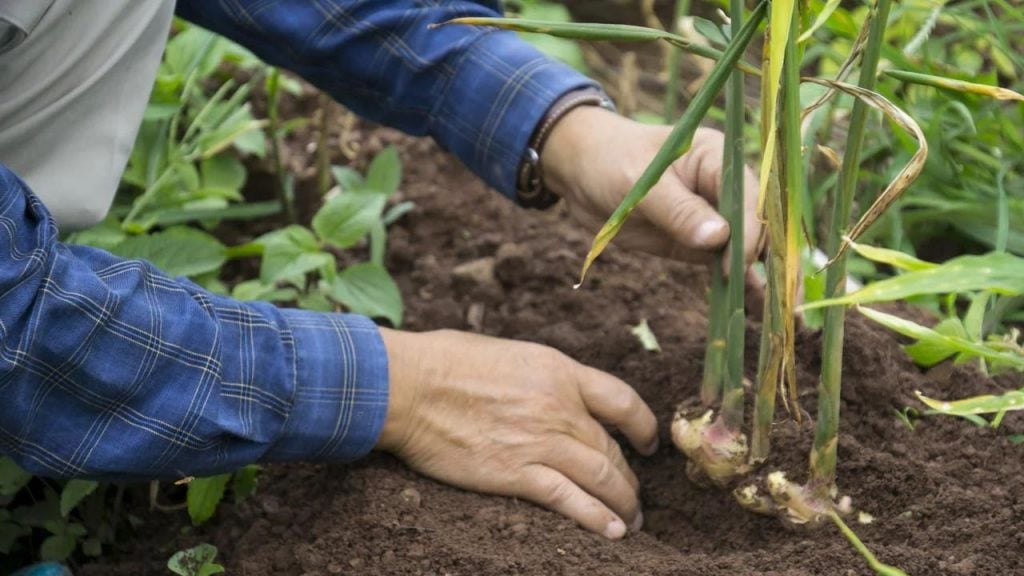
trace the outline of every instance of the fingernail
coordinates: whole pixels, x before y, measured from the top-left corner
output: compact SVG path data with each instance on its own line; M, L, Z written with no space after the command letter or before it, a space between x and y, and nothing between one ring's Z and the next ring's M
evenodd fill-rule
M658 437L655 437L653 441L644 452L645 456L650 456L657 452L660 444L660 441Z
M639 532L642 528L644 520L644 516L642 510L638 511L637 515L630 527L630 532Z
M614 540L622 538L626 532L626 527L623 521L615 517L607 526L604 532L604 536L609 539Z
M712 245L716 246L721 243L723 233L726 226L724 222L720 220L708 220L699 225L697 232L696 239L701 245L708 246Z

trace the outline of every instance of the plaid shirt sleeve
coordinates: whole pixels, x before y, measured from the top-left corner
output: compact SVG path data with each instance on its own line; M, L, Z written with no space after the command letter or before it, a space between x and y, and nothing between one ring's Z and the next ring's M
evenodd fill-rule
M229 471L249 462L306 459L352 460L367 453L375 444L386 413L388 396L387 357L378 329L365 317L278 309L270 305L242 303L207 293L189 281L169 278L144 261L119 259L99 250L59 243L55 226L43 205L10 170L0 164L0 451L35 474L58 477L78 476L114 479L183 477Z
M361 115L416 135L429 134L491 185L509 197L514 197L517 171L534 128L553 102L570 90L597 84L569 67L544 56L512 33L464 26L449 26L428 30L429 25L462 16L499 16L500 2L455 0L178 0L177 14L245 45L269 63L293 70Z

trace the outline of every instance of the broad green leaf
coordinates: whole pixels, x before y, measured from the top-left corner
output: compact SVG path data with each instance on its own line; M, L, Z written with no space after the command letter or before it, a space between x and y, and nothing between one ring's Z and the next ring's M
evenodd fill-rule
M319 237L339 248L349 248L366 236L375 223L379 222L387 197L379 193L362 190L351 190L340 194L323 205L314 217L312 223L313 229Z
M46 489L44 498L32 504L24 506L14 509L12 513L15 520L23 525L35 528L45 528L55 522L63 524L64 520L60 513L59 496L50 489Z
M187 191L194 191L200 189L200 178L199 173L194 164L184 161L175 162L172 167L180 185Z
M231 474L222 474L216 476L204 478L195 478L188 484L187 497L187 507L189 515L193 524L198 525L204 523L212 517L223 498L227 484L231 478Z
M174 103L170 103L151 102L147 106L144 112L143 121L156 121L169 119L177 113L180 108L180 104Z
M1024 259L1005 253L991 253L984 255L971 255L955 258L933 268L915 271L873 283L857 291L842 297L805 304L804 310L828 306L862 304L900 300L913 296L984 291L1005 295L1015 295L1024 293Z
M0 554L10 554L18 540L31 534L31 529L12 522L0 519Z
M102 539L98 537L92 537L82 541L82 552L86 555L95 558L102 556Z
M260 281L266 284L272 284L277 280L293 278L335 263L331 254L322 251L316 238L310 230L301 226L293 225L264 235L258 241L264 245L264 252L261 264Z
M915 271L926 270L938 267L938 264L927 262L916 258L908 254L895 250L871 246L854 242L848 239L851 248L858 254L865 258L874 262L890 265L897 269L904 270Z
M370 191L381 193L387 196L392 195L399 187L402 176L402 168L397 149L393 146L388 146L374 157L367 170L365 188Z
M222 47L217 36L208 31L196 26L189 26L168 40L161 65L161 73L177 75L184 77L195 71L200 78L205 77L214 71L220 60Z
M1024 390L1014 390L998 395L984 395L953 401L943 401L926 397L919 391L915 393L921 401L937 412L957 416L979 415L1021 410L1024 409Z
M221 242L211 235L191 227L177 226L156 233L132 236L110 249L113 254L126 258L147 260L170 276L196 276L220 269L226 260L226 248Z
M32 480L32 475L21 468L10 458L0 456L0 496L13 496Z
M401 326L403 311L401 294L397 285L384 268L374 263L361 263L346 268L338 274L330 288L330 296L353 312L372 317L385 317L396 327Z
M195 547L175 553L169 560L167 564L168 569L179 576L208 576L225 572L224 568L215 562L218 551L215 546L204 543Z
M336 312L336 305L331 302L325 295L319 292L311 292L307 294L300 294L297 303L298 307L302 309L321 312Z
M352 190L361 189L365 187L365 182L362 176L355 170L346 166L332 166L331 170L332 174L342 193L345 193Z
M69 237L67 241L69 243L90 246L107 250L108 251L125 240L128 237L122 229L121 224L116 217L110 215L100 223L87 229L76 232Z
M548 56L562 61L576 69L585 72L586 68L582 49L578 43L567 39L540 34L525 33L521 32L520 37ZM531 20L542 20L568 23L572 21L570 13L565 6L557 3L544 1L545 2L532 2L523 5L519 17Z
M236 503L246 499L256 492L258 482L258 475L260 471L260 467L256 465L247 465L234 473L232 483L232 489Z
M643 319L639 324L631 328L631 332L639 341L644 350L651 352L661 352L661 347L655 335L651 329L646 319Z
M40 550L40 559L44 561L53 562L62 562L69 558L74 551L77 545L77 539L72 536L65 534L59 535L50 535L42 544Z
M291 288L279 288L271 284L265 284L259 280L250 280L236 284L231 291L232 298L242 301L261 301L274 302L291 301L296 299L298 295L297 289Z
M651 162L616 209L596 235L583 265L577 287L582 283L590 266L617 234L630 214L659 180L671 164L690 149L695 132L728 78L734 66L740 59L766 13L766 2L761 2L729 46L700 89ZM776 0L782 2L793 0Z
M245 131L239 135L234 139L233 144L234 148L243 154L247 154L262 158L266 157L266 139L262 130Z
M382 222L384 226L389 226L401 218L401 217L415 209L416 205L414 201L404 201L393 206L385 212L382 218Z
M246 170L241 161L229 154L220 154L200 161L200 174L203 188L217 188L231 190L236 192L242 188L246 180Z
M96 490L98 483L94 481L73 479L68 482L64 487L61 493L60 510L62 516L67 517L72 510L86 497Z
M952 349L963 356L981 358L987 361L995 362L1024 371L1024 356L1008 352L1003 352L981 343L972 342L964 338L949 334L944 334L908 320L873 309L862 307L857 307L859 312L870 319L898 333L918 341L927 342L933 350L946 349Z

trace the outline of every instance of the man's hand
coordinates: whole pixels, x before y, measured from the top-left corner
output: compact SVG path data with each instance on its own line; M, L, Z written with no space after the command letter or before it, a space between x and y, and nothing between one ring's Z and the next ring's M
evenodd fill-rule
M649 455L657 449L656 420L652 412L631 387L612 376L580 364L553 349L541 345L503 340L451 331L418 334L381 329L388 353L391 390L386 422L377 447L395 454L412 468L435 479L470 490L513 496L533 501L572 518L587 529L616 540L630 529L640 529L643 519L637 493L639 484L618 446L600 423L616 426L642 454Z
M598 107L580 107L571 111L555 126L542 151L545 183L565 200L571 215L587 229L596 233L615 209L647 166L671 131L671 127L643 125ZM691 149L671 166L633 213L614 241L617 245L683 261L710 262L729 240L728 224L717 211L721 176L724 135L716 130L701 128L696 132ZM747 168L745 182L745 220L744 253L749 264L757 257L761 226L756 218L757 180L752 171Z

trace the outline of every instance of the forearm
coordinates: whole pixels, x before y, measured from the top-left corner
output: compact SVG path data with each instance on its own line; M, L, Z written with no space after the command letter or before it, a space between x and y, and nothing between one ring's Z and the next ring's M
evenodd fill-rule
M80 476L110 478L153 478L211 474L259 460L349 460L367 453L376 442L387 410L387 358L377 327L363 317L280 310L265 304L245 304L207 293L190 282L168 278L146 262L122 260L96 249L62 245L46 209L9 170L0 166L0 292L0 450L34 473L46 476Z
M358 113L413 134L429 134L493 186L508 196L514 195L516 173L534 128L550 105L565 92L595 83L568 67L544 56L511 33L460 26L428 29L429 25L461 16L498 16L497 2L451 1L447 2L339 0L293 6L289 2L259 3L259 10L251 9L256 2L240 0L235 11L224 10L219 2L181 0L178 6L178 14L242 43L269 62L293 70Z

